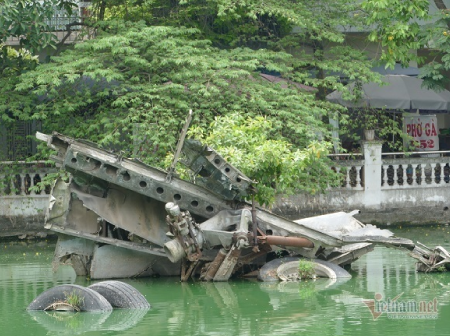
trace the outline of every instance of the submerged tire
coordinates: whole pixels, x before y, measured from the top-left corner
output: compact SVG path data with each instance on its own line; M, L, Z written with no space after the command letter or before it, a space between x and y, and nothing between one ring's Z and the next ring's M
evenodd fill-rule
M151 307L145 297L136 289L132 286L124 282L111 280L112 281L103 281L92 285L88 287L102 295L114 308L130 308L134 309L147 308L147 309Z
M258 276L258 280L266 282L275 281L280 281L280 274L282 279L289 279L289 273L298 272L298 262L301 257L288 257L273 260L267 263L261 268ZM315 272L320 277L325 277L333 279L342 278L351 278L351 275L346 270L339 266L330 262L318 259L311 260L315 265Z
M316 263L316 264L320 264L324 266L325 266L333 271L335 277L338 278L352 278L352 275L346 270L342 267L338 265L328 261L326 261L319 259L313 259L312 261Z
M277 275L277 268L281 265L288 262L294 261L298 261L301 257L283 257L285 258L280 258L272 260L264 264L259 271L259 273L257 277L259 281L268 282L276 282L280 281L280 280Z
M54 287L42 293L31 302L27 309L28 310L44 310L53 304L66 300L68 295L77 295L80 299L80 303L78 307L80 311L101 312L111 311L113 309L111 305L104 297L94 290L82 286L71 284L67 284Z
M333 279L342 278L351 278L351 275L345 270L339 266L335 264L321 260L314 259L316 260L310 260L314 268L314 273L317 277ZM277 269L277 275L280 280L287 281L295 281L300 279L299 272L299 261L292 261L280 265Z

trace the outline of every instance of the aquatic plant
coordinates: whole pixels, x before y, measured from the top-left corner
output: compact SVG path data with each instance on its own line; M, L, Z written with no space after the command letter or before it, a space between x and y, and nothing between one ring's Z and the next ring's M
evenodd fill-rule
M71 293L64 292L65 296L65 302L73 307L78 311L80 308L84 303L84 297L80 296L74 289Z
M298 269L300 278L303 279L311 279L315 278L315 272L314 263L310 261L304 259L300 259Z

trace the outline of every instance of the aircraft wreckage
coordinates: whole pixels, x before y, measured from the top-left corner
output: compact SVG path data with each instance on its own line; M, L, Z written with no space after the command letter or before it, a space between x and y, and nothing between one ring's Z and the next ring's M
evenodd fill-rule
M70 264L77 274L96 279L153 276L179 276L184 281L193 276L208 281L227 281L230 277L252 273L263 281L268 281L291 278L295 268L279 270L281 263L306 258L316 261L316 271L330 277L349 276L343 268L373 249L374 244L403 249L418 260L417 271L431 271L449 266L450 254L440 246L431 249L407 239L395 237L390 231L359 222L353 216L357 211L350 213L341 212L292 221L243 201L253 189L252 181L212 149L194 140L182 141L183 163L192 170L196 177L196 184L175 177L172 169L167 172L99 148L92 143L76 140L57 133L50 135L37 132L37 137L58 153L53 158L57 165L72 174L68 180L58 179L53 186L46 215L45 228L59 233L53 264ZM284 253L290 256L282 261L276 257Z

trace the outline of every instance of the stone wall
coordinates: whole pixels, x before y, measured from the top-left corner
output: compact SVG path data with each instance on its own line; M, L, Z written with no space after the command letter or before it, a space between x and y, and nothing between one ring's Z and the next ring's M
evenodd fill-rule
M276 213L281 215L290 219L297 219L341 211L349 212L355 210L361 210L360 214L354 217L365 223L370 223L378 225L391 225L395 224L410 225L450 224L450 194L446 201L434 201L426 200L427 196L426 193L417 192L421 198L415 198L412 196L408 199L409 195L395 195L397 202L391 204L385 203L379 208L366 207L362 201L363 199L360 193L337 192L331 192L326 195L314 196L301 194L288 197L280 197L272 210ZM431 192L428 196L432 197Z

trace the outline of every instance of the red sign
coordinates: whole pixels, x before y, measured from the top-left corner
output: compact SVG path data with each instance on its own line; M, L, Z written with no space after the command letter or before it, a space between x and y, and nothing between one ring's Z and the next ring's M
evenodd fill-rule
M404 114L403 123L405 132L414 139L413 141L418 143L417 148L421 150L428 150L432 151L439 150L439 144L438 131L437 120L436 115L428 115L408 114Z

